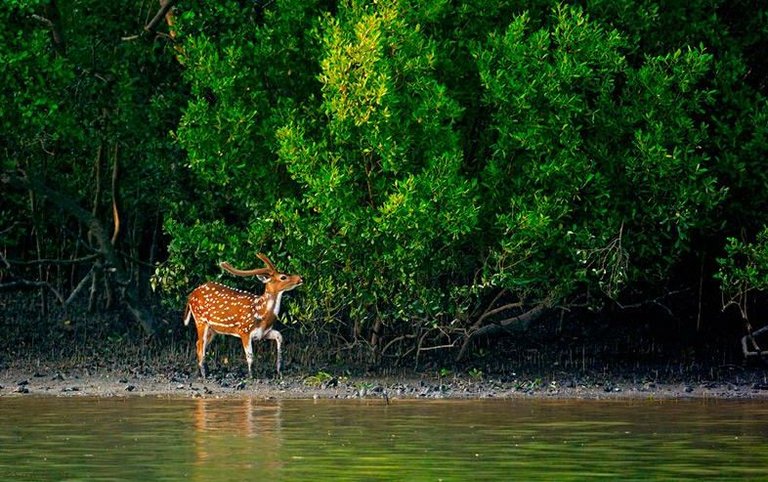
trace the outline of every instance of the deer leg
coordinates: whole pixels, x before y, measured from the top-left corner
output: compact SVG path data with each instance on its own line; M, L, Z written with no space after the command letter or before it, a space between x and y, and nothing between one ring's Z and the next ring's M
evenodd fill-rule
M245 353L246 359L248 366L248 370L249 378L253 378L252 377L253 349L251 339L249 335L241 335L241 339Z
M198 363L202 378L205 378L205 371L203 367L203 364L205 348L206 326L204 324L196 323L197 333L196 352Z
M281 350L283 338L279 331L272 329L265 334L264 339L270 339L275 340L276 344L277 351L276 360L276 368L277 376L281 378Z
M208 344L214 336L214 333L206 323L197 324L198 337L197 342L197 354L199 367L202 378L206 378L206 373L204 361L206 348Z

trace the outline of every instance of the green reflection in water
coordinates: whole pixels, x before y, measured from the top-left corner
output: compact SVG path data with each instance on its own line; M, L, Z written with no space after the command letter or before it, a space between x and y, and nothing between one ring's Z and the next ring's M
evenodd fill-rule
M582 480L586 479L661 480L768 480L768 406L764 403L727 401L637 402L492 400L468 401L393 401L389 406L380 401L265 401L256 399L66 398L0 398L0 480L522 480Z

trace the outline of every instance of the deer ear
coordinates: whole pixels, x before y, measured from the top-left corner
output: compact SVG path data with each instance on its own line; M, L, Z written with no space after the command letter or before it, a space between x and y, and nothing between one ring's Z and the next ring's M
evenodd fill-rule
M257 275L257 277L261 282L266 284L270 280L270 276L264 275Z

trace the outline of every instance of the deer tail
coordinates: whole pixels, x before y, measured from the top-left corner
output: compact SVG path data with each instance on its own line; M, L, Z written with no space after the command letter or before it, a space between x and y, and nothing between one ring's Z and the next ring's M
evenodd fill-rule
M183 316L184 325L187 326L192 316L192 312L189 303L188 302L185 308L184 317Z

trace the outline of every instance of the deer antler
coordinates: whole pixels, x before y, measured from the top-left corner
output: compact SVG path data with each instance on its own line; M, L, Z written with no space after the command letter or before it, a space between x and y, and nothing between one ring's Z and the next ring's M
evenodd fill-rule
M269 259L260 252L257 256L264 262L267 267L248 270L243 270L235 268L229 263L225 261L220 263L219 266L230 273L239 276L256 276L274 273L277 271Z
M267 257L267 256L262 253L257 253L257 257L262 260L267 267L273 272L277 272L277 270L273 264Z

